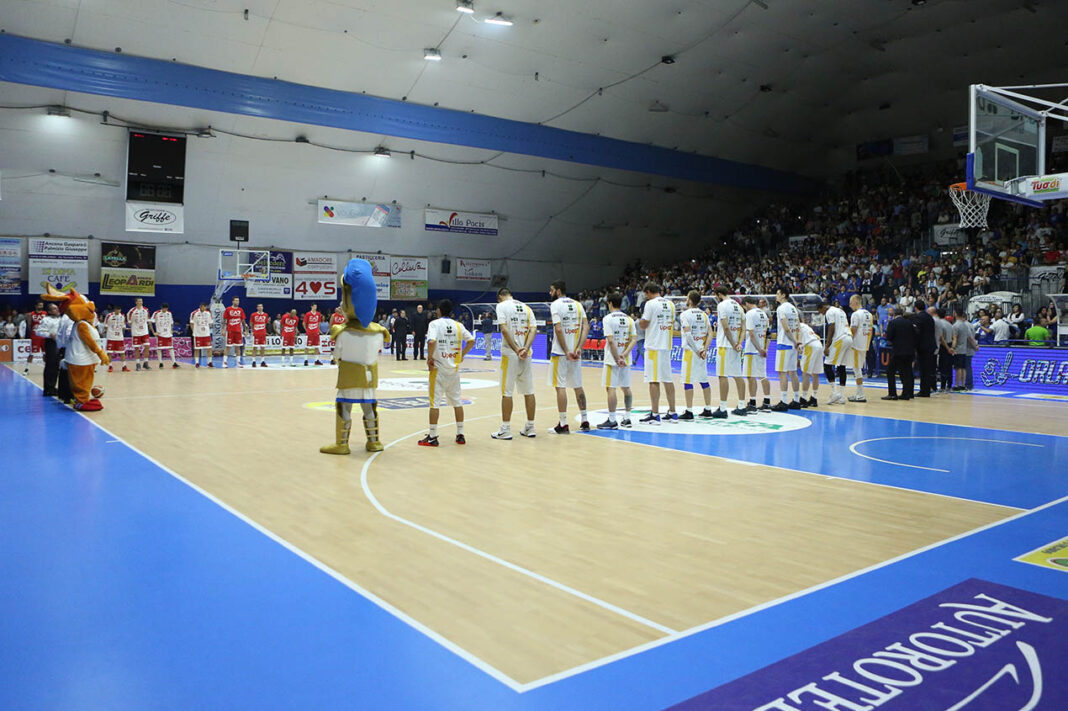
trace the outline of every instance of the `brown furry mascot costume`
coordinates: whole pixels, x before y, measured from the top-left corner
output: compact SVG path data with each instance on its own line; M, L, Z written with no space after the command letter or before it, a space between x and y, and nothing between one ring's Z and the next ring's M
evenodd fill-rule
M94 303L72 289L67 293L59 291L48 285L46 293L41 296L44 300L58 303L61 312L74 322L66 347L66 360L71 390L75 401L72 407L81 411L97 411L102 409L102 405L93 392L95 369L98 364L108 365L111 361L99 342L99 334L96 327L96 315Z

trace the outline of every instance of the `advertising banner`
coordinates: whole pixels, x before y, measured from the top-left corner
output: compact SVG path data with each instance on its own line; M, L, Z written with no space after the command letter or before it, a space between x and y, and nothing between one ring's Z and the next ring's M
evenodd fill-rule
M175 203L156 203L128 201L126 205L126 231L141 232L160 232L180 234L184 232L184 226L183 205Z
M283 298L288 299L293 297L293 275L286 273L275 274L272 270L270 280L265 282L261 281L245 280L246 296L253 298Z
M332 253L314 252L293 252L293 274L305 273L318 274L328 274L336 278L338 272L336 255Z
M359 203L324 200L318 200L318 223L366 227L382 227L401 228L401 207L393 204Z
M425 212L425 231L440 231L461 234L470 234L496 236L499 232L499 222L498 215L492 214L461 212L427 208Z
M949 223L947 224L937 224L932 227L932 240L935 245L942 246L955 246L962 245L967 243L967 234L960 228L958 223Z
M1045 294L1054 293L1060 293L1064 283L1065 271L1065 266L1061 265L1055 265L1053 266L1034 266L1029 268L1029 287L1032 292L1039 291Z
M392 260L391 255L378 253L354 253L352 257L364 259L371 264L373 277L376 287L376 292L379 300L386 300L390 299L391 266Z
M294 300L318 301L335 301L339 299L337 288L337 277L333 274L318 274L296 273L293 277L293 296Z
M910 155L927 153L929 149L929 138L927 134L893 138L893 155Z
M427 280L429 273L429 259L426 257L417 257L391 256L391 270L390 272L392 281L403 280Z
M37 238L29 240L28 246L29 264L29 288L31 293L43 293L47 284L60 291L78 290L87 293L89 283L88 264L88 240Z
M156 250L155 246L107 242L101 242L101 251L100 294L112 295L155 296L155 272Z
M8 339L4 338L0 340L0 362L27 362L32 351L32 341L29 339Z
M0 238L0 295L16 295L21 293L22 267L22 240L15 238Z
M489 260L485 260L458 258L456 261L457 266L456 275L456 279L467 280L473 280L488 281L492 278L491 263Z
M416 300L425 301L428 297L428 282L425 280L397 280L395 279L391 281L390 287L391 291L390 298L394 300Z

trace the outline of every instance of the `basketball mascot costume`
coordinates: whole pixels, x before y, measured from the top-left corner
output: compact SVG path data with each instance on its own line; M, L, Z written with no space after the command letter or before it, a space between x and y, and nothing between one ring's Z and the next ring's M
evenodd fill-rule
M99 399L100 389L93 386L96 364L110 364L110 358L100 346L96 322L95 304L73 289L66 293L57 290L47 284L47 291L41 299L57 303L61 312L74 323L65 344L66 352L65 356L71 392L74 399L73 408L82 411L97 411L103 409Z
M319 448L322 453L343 455L350 453L349 440L352 423L351 412L353 403L361 406L364 427L367 439L365 447L368 452L379 452L384 449L379 436L378 410L375 390L378 383L378 355L390 338L388 331L374 321L377 304L377 293L370 262L354 257L345 267L341 285L342 300L341 307L347 318L347 322L332 326L330 333L335 343L334 355L338 363L336 406L336 443Z

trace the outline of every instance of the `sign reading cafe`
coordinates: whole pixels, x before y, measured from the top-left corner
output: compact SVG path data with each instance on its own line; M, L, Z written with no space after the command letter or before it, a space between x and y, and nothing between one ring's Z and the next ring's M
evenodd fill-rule
M184 232L183 205L174 203L155 203L128 201L126 205L126 231L143 232L160 232L180 234Z

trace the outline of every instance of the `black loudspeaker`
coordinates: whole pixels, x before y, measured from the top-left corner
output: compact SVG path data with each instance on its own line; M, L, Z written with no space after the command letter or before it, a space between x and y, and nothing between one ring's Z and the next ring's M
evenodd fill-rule
M449 274L451 269L451 262L448 258L441 260L441 274Z
M131 130L128 136L127 181L127 200L171 203L180 204L184 202L184 178L186 155L186 136L171 136Z
M249 221L245 220L230 220L230 241L239 242L247 242L249 238Z

